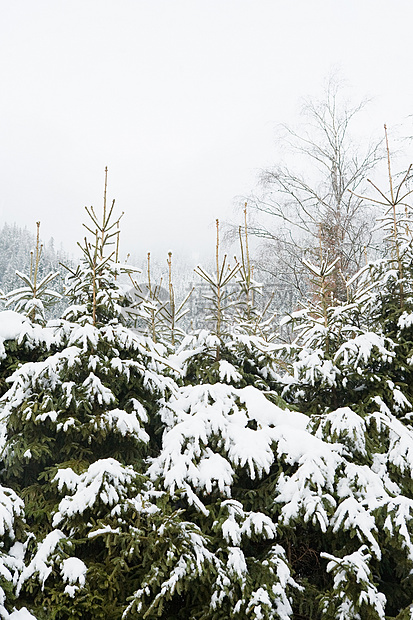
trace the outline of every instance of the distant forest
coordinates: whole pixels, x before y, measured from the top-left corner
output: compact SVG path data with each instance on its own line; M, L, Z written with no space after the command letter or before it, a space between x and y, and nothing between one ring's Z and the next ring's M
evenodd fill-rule
M24 285L16 272L29 274L33 265L36 242L36 235L27 229L16 224L5 223L0 231L0 290L7 293ZM183 327L187 330L201 329L209 310L208 293L208 284L194 272L196 266L183 262L178 258L173 267L173 282L177 300L188 299L185 305L186 313L182 320ZM46 316L51 318L60 316L63 310L68 304L64 296L64 280L68 273L64 266L72 267L76 261L63 247L56 248L53 238L41 242L41 258L39 262L39 279L51 272L59 272L59 276L52 283L51 287L63 295L61 301L46 309ZM257 303L262 307L270 304L271 312L278 316L291 312L297 302L297 293L293 287L277 286L271 277L262 272L261 293ZM160 297L168 297L168 268L167 261L160 261L151 257L150 261L151 277ZM138 280L143 289L147 291L148 269L148 261L136 261L129 257L129 262L141 270ZM131 287L131 282L125 280L125 290ZM233 293L237 288L234 283Z

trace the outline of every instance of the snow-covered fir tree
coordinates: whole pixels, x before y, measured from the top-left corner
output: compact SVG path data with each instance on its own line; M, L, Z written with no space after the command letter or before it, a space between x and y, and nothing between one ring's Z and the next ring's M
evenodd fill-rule
M193 563L187 573L201 562L197 547L202 546L202 537L195 525L184 520L167 493L156 489L145 472L145 458L153 449L148 432L153 425L151 421L158 398L174 384L158 372L163 359L152 341L129 330L119 318L118 303L123 297L116 278L121 270L107 251L111 236L111 208L99 226L91 210L98 232L84 247L85 264L70 274L70 293L73 303L63 319L50 322L43 329L50 335L50 354L45 360L22 363L10 379L11 387L1 402L6 435L3 453L3 482L10 486L16 518L21 519L24 501L25 532L11 548L17 559L19 576L14 578L16 606L27 607L38 620L49 618L120 618L123 613L135 617L136 607L153 610L153 618L165 606L164 585L165 561L170 566L172 557L179 575L182 556ZM138 593L142 583L154 571L150 586L157 600L147 597L148 587ZM12 531L12 509L8 527ZM133 595L130 606L127 598Z
M43 314L45 309L47 317L59 317L67 305L62 296L57 294L63 292L63 283L59 276L60 262L70 264L71 260L66 252L61 248L56 250L53 239L43 243L39 239L39 232L40 222L37 222L37 234L33 235L25 228L20 228L15 224L11 225L6 223L0 231L0 288L3 293L8 295L9 308L12 304L11 291L20 292L24 289L32 288L34 281L43 289L45 282L51 294L43 297ZM55 294L54 304L44 303L51 300ZM1 301L5 304L4 295ZM21 295L15 302L22 299Z

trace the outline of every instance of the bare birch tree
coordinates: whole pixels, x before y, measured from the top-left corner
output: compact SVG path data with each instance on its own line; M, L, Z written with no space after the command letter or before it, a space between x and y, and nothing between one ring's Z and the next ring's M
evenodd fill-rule
M364 262L366 251L369 247L374 216L370 207L348 190L359 193L372 170L383 157L382 141L368 144L364 149L352 139L352 130L355 121L368 102L364 101L354 107L343 101L343 93L339 82L335 78L329 80L323 100L307 100L302 112L305 126L300 132L284 125L282 146L293 165L280 163L261 172L259 191L249 199L249 204L255 212L251 232L266 240L264 268L279 280L298 288L302 294L306 287L305 269L302 264L303 259L312 260L318 255L327 255L332 262L338 257L336 274L332 280L332 288L335 295L340 298L344 292L344 279L354 274ZM261 218L262 213L270 217Z

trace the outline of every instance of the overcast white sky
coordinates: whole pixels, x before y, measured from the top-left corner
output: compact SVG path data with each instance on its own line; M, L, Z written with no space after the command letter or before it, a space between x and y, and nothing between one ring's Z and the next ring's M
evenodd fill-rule
M0 0L0 224L14 221L35 231L35 221L41 220L43 236L63 243L70 253L81 233L84 205L102 206L104 167L109 166L108 195L125 214L123 221L123 249L138 254L151 250L160 256L170 250L188 255L195 261L213 246L215 217L232 218L234 197L252 190L258 170L272 163L277 154L274 139L276 124L295 122L302 97L320 95L323 82L333 67L340 67L355 103L367 95L375 97L366 122L366 132L382 131L383 121L392 127L404 122L407 132L413 133L408 115L413 114L412 45L413 1L405 0L116 0Z

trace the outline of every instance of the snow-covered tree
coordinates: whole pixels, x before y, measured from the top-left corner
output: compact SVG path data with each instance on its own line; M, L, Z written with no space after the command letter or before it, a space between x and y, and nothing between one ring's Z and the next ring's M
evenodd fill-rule
M7 308L13 306L15 310L24 312L33 322L45 323L45 307L57 302L61 297L58 292L50 288L50 284L58 277L59 272L50 272L41 279L39 275L43 246L40 242L40 222L37 222L36 251L31 253L31 257L30 274L21 273L19 270L15 273L25 286L10 291L4 295L4 301Z
M389 256L366 266L358 276L355 289L349 293L347 302L328 304L323 285L333 266L326 262L320 266L309 265L319 284L317 299L291 317L298 326L298 336L290 349L291 373L285 376L284 398L309 416L307 431L338 451L337 466L330 464L324 473L310 475L313 508L307 511L303 495L295 491L296 510L293 521L289 515L287 522L296 524L296 532L301 531L300 518L312 524L311 547L320 570L309 577L308 601L321 596L320 618L411 618L412 524L413 510L412 459L412 405L413 399L411 361L412 356L413 268L412 242L408 226L402 225L405 218L409 219L409 208L399 186L391 195L384 224L390 227ZM301 489L306 489L305 479L301 476ZM287 487L291 493L294 487L288 479ZM395 206L403 207L398 214Z
M54 291L52 295L43 297L43 303L58 293L63 293L62 282L54 275L53 283L50 287L52 280L47 277L58 272L60 267L59 262L68 264L72 261L62 248L55 250L53 239L39 244L38 239L25 228L20 228L16 224L12 225L6 223L0 231L0 288L6 294L24 288L26 295L26 302L29 297L33 298L33 280L36 258L36 244L41 258L38 262L36 273L36 280L39 285L47 279L46 287ZM59 316L66 306L63 297L56 303L45 307L47 318ZM37 292L40 287L36 286Z
M166 585L164 575L168 565L180 577L182 557L193 563L182 572L190 574L210 558L201 555L203 539L195 525L184 520L167 493L156 489L145 473L145 458L156 447L156 438L151 446L149 432L153 427L152 417L159 396L174 387L173 381L161 376L162 357L152 341L129 330L118 315L118 303L122 298L122 289L115 278L121 270L108 248L112 223L110 210L104 216L91 241L84 244L84 264L70 273L72 305L64 318L48 324L44 329L54 336L53 345L46 359L30 361L19 365L10 379L11 386L1 403L6 435L3 453L3 481L20 500L15 502L17 516L22 516L23 502L26 528L19 541L19 562L26 561L15 581L19 607L27 605L39 620L47 618L116 618L152 610L155 618L177 587L174 581ZM140 592L145 577L150 583ZM99 223L91 209L93 225ZM157 599L147 597L149 589ZM134 603L127 603L132 594Z

